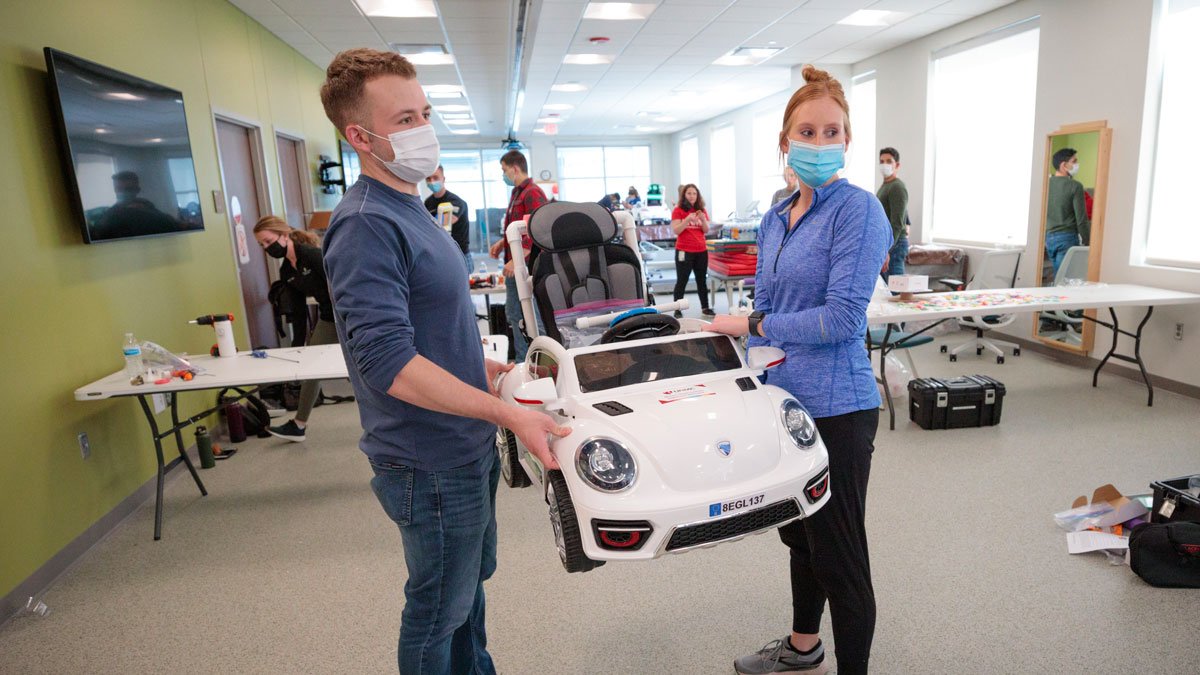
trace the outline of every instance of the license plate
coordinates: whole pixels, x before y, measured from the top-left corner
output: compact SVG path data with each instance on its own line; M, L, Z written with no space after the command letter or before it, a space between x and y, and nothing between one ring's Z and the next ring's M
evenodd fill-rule
M709 517L716 517L753 507L761 504L765 497L762 493L748 497L710 504L709 509Z

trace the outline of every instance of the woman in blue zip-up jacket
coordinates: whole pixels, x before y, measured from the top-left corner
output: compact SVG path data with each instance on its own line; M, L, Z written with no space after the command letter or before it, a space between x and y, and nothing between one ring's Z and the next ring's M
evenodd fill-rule
M768 381L789 391L813 416L830 456L831 498L815 515L780 528L781 539L789 546L793 608L792 633L734 661L737 673L818 672L825 669L824 650L818 634L825 601L830 603L839 674L866 673L876 614L864 521L865 501L880 399L865 344L866 308L892 242L891 227L877 198L837 176L850 138L849 110L841 85L825 72L807 65L802 72L807 83L793 94L786 108L778 147L800 179L799 189L788 199L774 206L764 217L758 238L759 253L755 281L755 312L749 317L717 316L710 329L732 335L751 335L750 345L766 344L784 349L787 361L769 372Z

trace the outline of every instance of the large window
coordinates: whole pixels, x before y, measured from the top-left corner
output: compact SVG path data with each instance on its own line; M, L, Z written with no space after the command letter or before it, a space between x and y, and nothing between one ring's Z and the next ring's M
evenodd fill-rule
M934 239L980 245L1025 245L1027 237L1030 199L1030 177L1034 148L1034 118L1039 30L1032 22L998 33L989 41L948 48L934 56L931 100L933 156L932 212L929 221Z
M692 136L681 140L679 148L680 167L679 168L680 184L699 184L700 180L698 137ZM667 190L666 198L673 202L677 199L676 186L672 186L673 189Z
M850 96L850 115L852 139L850 143L844 176L852 183L869 191L875 191L878 160L878 149L876 139L876 82L874 71L853 78Z
M712 130L710 138L710 169L711 173L710 194L704 195L710 217L715 222L724 222L729 215L737 210L736 197L736 156L735 131L733 125L725 125Z
M1195 159L1200 153L1200 135L1197 131L1197 121L1200 117L1200 89L1195 82L1200 66L1200 42L1196 37L1200 27L1200 1L1171 0L1162 27L1161 40L1163 73L1154 156L1145 257L1148 263L1180 267L1200 268L1200 228L1197 224L1195 203L1192 198Z
M471 219L470 248L471 252L486 252L489 245L500 237L503 217L508 205L511 189L504 182L498 160L507 150L495 148L462 150L446 149L441 151L440 160L446 175L446 189L458 195L467 203ZM428 192L422 184L422 197L427 196ZM529 153L525 150L526 158L530 159Z
M759 113L754 117L752 133L753 143L754 179L753 199L757 200L759 213L765 213L772 203L772 197L776 191L786 187L782 174L783 164L779 151L779 134L782 124L783 108Z
M560 197L566 201L599 201L605 194L618 193L624 200L630 186L635 187L641 195L645 195L650 181L650 146L640 145L636 146L563 147L557 148L558 173Z

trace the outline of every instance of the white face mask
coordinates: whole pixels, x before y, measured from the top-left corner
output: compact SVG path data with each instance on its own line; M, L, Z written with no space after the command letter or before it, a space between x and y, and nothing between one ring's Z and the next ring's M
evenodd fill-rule
M403 181L414 184L422 182L438 168L440 154L440 147L432 124L426 124L419 127L393 133L385 137L374 133L361 126L357 127L369 135L390 141L394 156L394 161L386 161L371 152L371 155L377 159L396 176Z
M890 164L882 163L879 166L879 171L883 178L890 178L894 173L894 166Z
M1073 177L1079 171L1080 165L1076 164L1068 167L1068 175Z

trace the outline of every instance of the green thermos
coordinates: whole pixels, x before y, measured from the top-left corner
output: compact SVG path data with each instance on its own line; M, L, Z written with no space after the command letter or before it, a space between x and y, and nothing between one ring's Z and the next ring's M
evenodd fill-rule
M195 432L196 444L201 464L201 468L206 469L210 469L215 467L215 461L213 452L212 441L205 426L198 425Z

